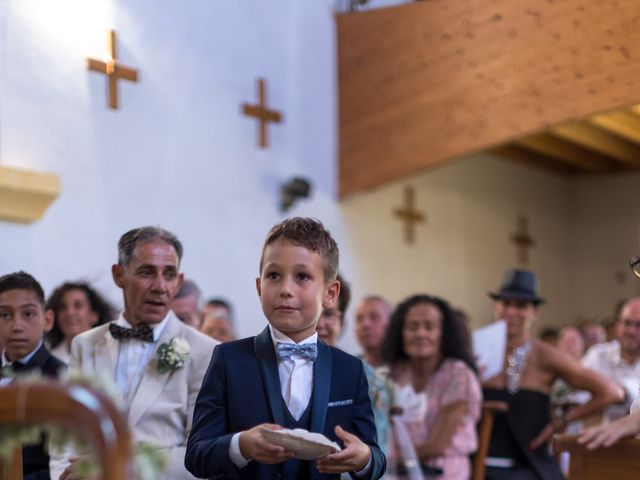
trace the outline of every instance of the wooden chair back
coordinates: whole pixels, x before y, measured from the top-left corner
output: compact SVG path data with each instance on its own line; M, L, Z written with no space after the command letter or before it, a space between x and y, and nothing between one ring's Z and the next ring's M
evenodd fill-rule
M125 420L112 402L105 395L86 387L74 384L65 384L49 380L42 380L35 382L16 382L0 388L0 425L22 425L50 423L62 426L74 432L78 437L92 446L103 473L102 480L122 480L131 478L130 472L132 457L131 439ZM22 461L21 451L19 450L13 455L20 465L12 464L9 480L22 479ZM7 468L0 468L0 478L7 473Z
M508 410L508 403L501 401L484 401L482 404L482 413L480 421L478 425L478 448L473 458L472 473L472 480L484 480L485 476L485 459L488 453L489 449L495 414L497 412L504 412Z
M0 458L0 480L23 480L23 474L22 451L21 449L14 449L10 460L8 464L5 464Z
M570 459L568 480L592 480L613 479L618 480L637 479L640 471L640 438L627 438L621 440L611 447L592 450L587 450L585 446L578 444L576 436L560 434L553 437L553 447L556 454L566 451L570 453Z

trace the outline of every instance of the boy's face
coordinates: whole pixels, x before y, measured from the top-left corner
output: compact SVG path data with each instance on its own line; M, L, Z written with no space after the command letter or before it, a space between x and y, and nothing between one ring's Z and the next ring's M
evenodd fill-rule
M50 331L53 326L53 311L45 312L43 307L35 293L29 290L21 289L14 289L0 293L0 343L5 344L5 354L8 360L13 362L31 353L42 339L44 332Z
M321 256L319 254L285 240L277 240L265 248L260 279L256 279L257 290L264 314L272 326L296 342L300 342L313 334L323 308L329 308L334 306L339 294L339 282L334 281L326 285L324 278L324 268Z

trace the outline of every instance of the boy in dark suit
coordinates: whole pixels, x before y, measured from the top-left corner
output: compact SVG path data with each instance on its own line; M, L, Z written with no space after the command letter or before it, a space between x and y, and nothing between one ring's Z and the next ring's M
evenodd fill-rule
M17 272L0 277L0 344L4 345L1 359L2 371L12 371L14 375L18 376L33 372L38 372L47 377L57 377L65 367L64 363L52 356L43 344L43 335L53 327L53 311L45 311L44 291L36 279L24 272ZM41 444L23 447L23 474L25 480L49 480L49 457Z
M352 477L375 480L385 472L386 461L377 444L374 421L362 361L317 340L316 325L323 309L333 307L338 297L340 286L336 279L339 253L336 243L321 223L311 219L293 218L273 227L265 240L260 263L260 276L256 281L257 291L269 326L258 336L220 345L215 349L195 406L193 426L188 442L185 465L196 477L239 479L337 479L341 473L350 472ZM295 459L293 453L267 441L260 432L263 428L275 430L282 428L301 428L324 435L343 444L344 449L313 462Z

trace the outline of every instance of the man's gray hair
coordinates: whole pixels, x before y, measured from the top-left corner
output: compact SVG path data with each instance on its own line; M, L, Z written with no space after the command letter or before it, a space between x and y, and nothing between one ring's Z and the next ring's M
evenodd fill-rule
M393 306L390 302L380 295L376 294L370 294L362 298L361 302L378 302L382 304L383 304L389 314L393 310Z
M189 279L185 279L180 289L176 294L174 299L184 298L195 294L198 304L200 303L201 291L197 285L194 281Z
M145 243L155 239L159 239L173 246L180 262L183 254L183 248L181 243L178 239L176 235L169 231L159 227L144 226L130 230L122 235L118 243L118 264L127 266L130 262L134 251L138 244Z

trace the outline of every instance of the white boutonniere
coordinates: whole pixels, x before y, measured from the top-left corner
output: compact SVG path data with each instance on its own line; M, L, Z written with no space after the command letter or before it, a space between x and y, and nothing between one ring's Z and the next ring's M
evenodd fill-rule
M190 346L184 339L178 338L174 338L168 343L164 343L159 346L157 352L157 369L159 373L163 374L168 372L172 372L181 368L185 365L187 359L190 353Z

